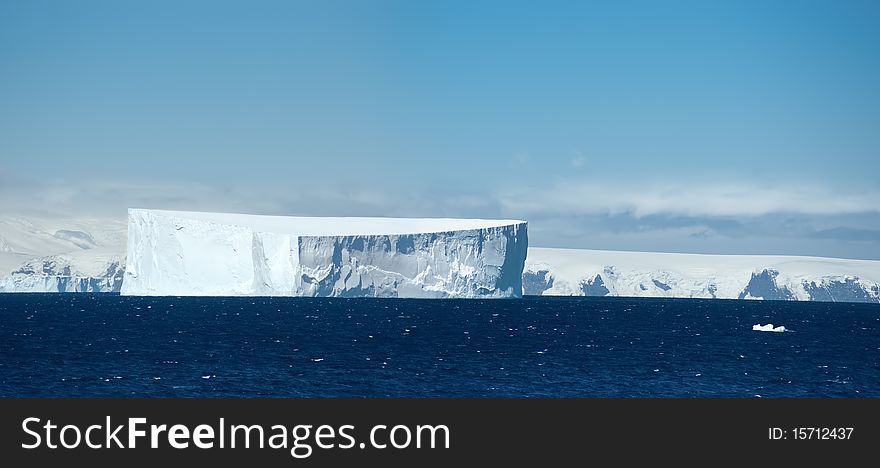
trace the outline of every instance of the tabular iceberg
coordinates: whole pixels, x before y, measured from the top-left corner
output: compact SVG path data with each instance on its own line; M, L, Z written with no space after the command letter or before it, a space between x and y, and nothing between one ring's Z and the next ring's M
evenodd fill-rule
M121 290L122 295L182 295L195 296L272 295L338 297L484 298L521 297L522 274L527 251L527 223L513 220L376 218L312 218L132 209L128 213L127 263Z

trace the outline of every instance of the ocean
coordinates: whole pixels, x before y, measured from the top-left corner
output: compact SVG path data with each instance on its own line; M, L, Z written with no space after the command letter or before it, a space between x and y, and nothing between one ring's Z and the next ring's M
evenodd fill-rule
M129 297L107 294L0 294L0 396L12 397L880 397L880 306L873 304L677 299L562 297L527 297L521 300L443 300L231 297L227 298ZM753 331L752 325L770 323L790 330L782 333Z

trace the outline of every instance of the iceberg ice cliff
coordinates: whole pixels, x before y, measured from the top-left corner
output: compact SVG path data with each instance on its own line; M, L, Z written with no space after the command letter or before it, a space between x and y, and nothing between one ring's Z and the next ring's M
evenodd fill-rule
M271 295L339 297L490 298L520 297L522 291L522 273L527 251L527 224L521 221L505 220L374 218L319 218L268 216L133 209L128 212L127 264L121 290L122 295Z

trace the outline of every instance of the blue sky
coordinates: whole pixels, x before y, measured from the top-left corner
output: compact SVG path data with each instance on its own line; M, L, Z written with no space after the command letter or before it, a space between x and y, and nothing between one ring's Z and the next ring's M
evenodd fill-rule
M505 217L529 219L532 245L637 250L821 255L880 259L880 154L880 3L847 1L391 2L58 2L6 1L0 7L0 210L123 215L126 205L281 214Z

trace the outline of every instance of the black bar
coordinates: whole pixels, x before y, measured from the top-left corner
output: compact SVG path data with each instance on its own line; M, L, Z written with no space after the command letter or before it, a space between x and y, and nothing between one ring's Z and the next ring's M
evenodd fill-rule
M3 460L16 460L16 466L38 466L74 463L92 466L130 466L135 462L154 466L158 463L211 465L244 464L264 466L335 466L358 463L380 463L393 466L447 466L478 461L498 464L571 465L606 459L624 463L648 459L676 462L703 462L708 465L732 461L754 463L768 459L839 463L874 455L873 449L879 440L880 400L874 399L2 399L0 403L3 424L0 439ZM77 449L49 448L23 449L22 444L34 444L34 437L23 430L22 423L28 417L40 418L40 424L31 423L30 429L39 429L49 418L58 427L73 423L83 430L90 424L105 424L108 415L112 425L127 424L128 418L147 418L147 426L185 424L191 429L202 423L218 428L221 417L227 425L263 425L267 432L272 425L314 425L304 444L311 444L312 452L307 458L294 458L288 449L256 448L256 437L252 449L230 448L227 436L226 448L171 448L161 436L159 449L149 448L150 434L137 440L137 448L89 449L82 442ZM375 425L446 425L449 429L449 448L376 449L369 445L369 430ZM322 449L315 446L314 427L321 425L339 426L349 424L356 427L350 432L358 442L367 442L365 447ZM846 439L832 439L827 429L852 428ZM805 428L800 435L815 434L808 440L797 440L797 428ZM123 428L118 439L127 442L127 430ZM100 439L93 433L95 443L105 443L104 431ZM69 429L66 440L71 444L75 434ZM54 429L54 444L58 444L58 429Z

